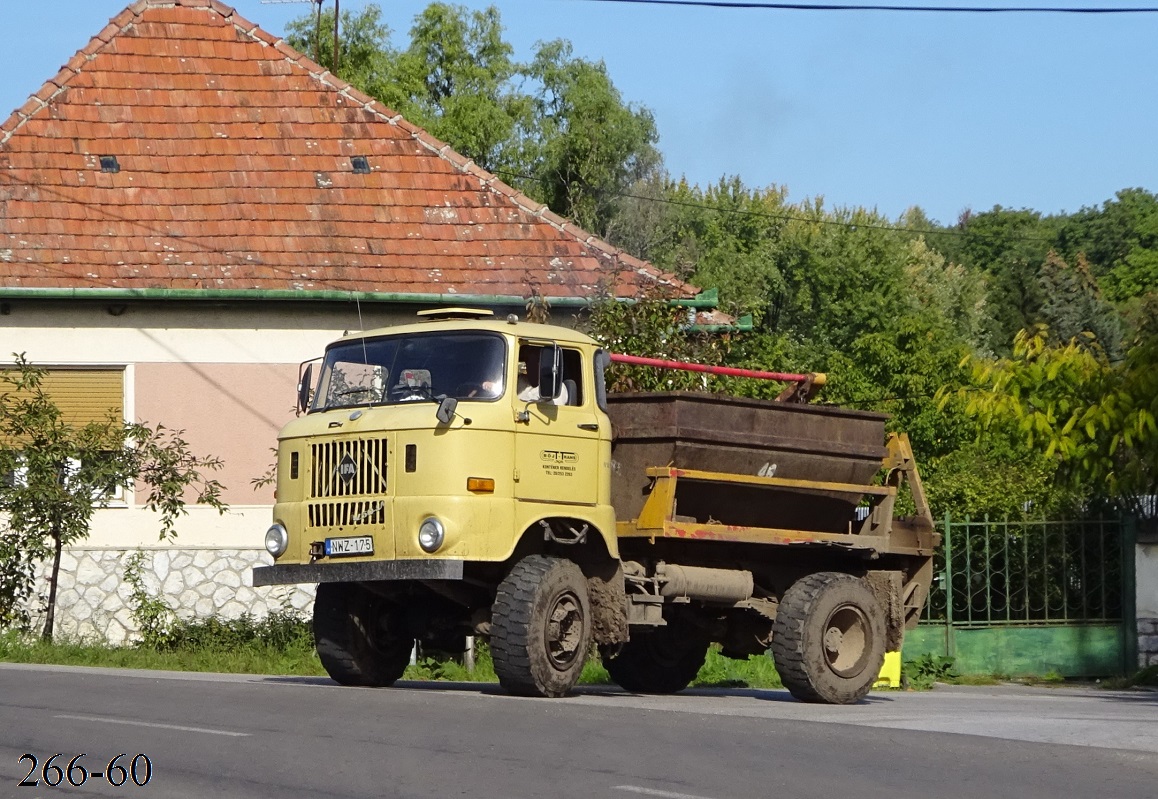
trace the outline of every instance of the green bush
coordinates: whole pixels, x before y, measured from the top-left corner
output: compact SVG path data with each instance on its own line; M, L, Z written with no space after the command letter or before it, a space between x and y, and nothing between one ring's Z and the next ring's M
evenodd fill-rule
M957 680L959 676L955 669L954 659L950 657L940 656L930 653L925 653L918 658L906 661L902 664L902 673L903 683L913 690L930 690L936 682L951 682Z
M200 619L175 621L169 628L163 640L153 647L162 650L230 650L249 647L288 651L312 651L315 646L310 620L293 610L274 610L264 617L256 618L248 613L233 619L226 619L216 616ZM150 645L142 642L142 646Z

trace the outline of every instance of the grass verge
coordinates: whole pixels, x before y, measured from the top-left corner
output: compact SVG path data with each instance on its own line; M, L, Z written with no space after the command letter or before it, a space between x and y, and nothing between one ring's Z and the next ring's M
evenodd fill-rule
M10 632L0 634L0 661L98 667L297 676L326 676L315 652L308 620L283 612L258 620L248 617L232 620L213 619L177 623L161 640L120 646L90 641L58 639L55 643L45 643L37 637ZM779 689L781 683L770 656L754 656L742 661L726 658L713 646L692 686L697 687ZM425 658L408 667L402 679L419 681L498 682L487 646L478 646L473 671L454 660ZM598 656L593 654L585 665L579 683L589 685L607 685L613 682Z
M1152 665L1141 670L1130 676L1103 680L1100 684L1101 688L1112 690L1120 690L1138 687L1158 687L1158 665Z
M327 675L316 655L309 620L289 612L276 612L258 621L251 617L229 620L217 618L173 624L164 636L149 642L118 646L95 642L60 639L50 645L38 637L10 632L0 633L0 661L117 668L323 677ZM691 687L766 689L783 687L771 657L762 654L740 661L725 657L713 645ZM1034 685L1063 685L1061 675L958 675L951 659L927 655L903 663L907 687L914 690L931 690L937 682L957 685L984 686L1012 682ZM407 668L403 680L493 683L498 682L487 645L478 646L473 671L453 659L424 658ZM1130 677L1101 681L1102 688L1114 689L1158 685L1158 666L1149 667ZM598 656L593 653L586 663L579 682L585 685L609 685L613 682Z
M724 657L715 645L709 651L705 663L692 683L693 687L739 688L768 689L784 687L770 655L753 655L744 660L740 660Z
M23 635L13 631L0 634L0 660L9 662L183 671L292 675L325 675L316 655L308 622L293 613L278 611L258 620L248 616L230 620L215 618L174 624L165 635L149 642L120 646L95 641L60 639L48 644L35 635Z

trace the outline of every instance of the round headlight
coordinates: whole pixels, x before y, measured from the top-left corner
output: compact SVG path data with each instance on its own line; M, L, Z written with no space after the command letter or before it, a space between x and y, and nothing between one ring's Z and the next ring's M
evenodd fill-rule
M288 533L284 526L279 523L274 523L267 531L265 535L265 547L269 553L276 558L285 552L288 546Z
M445 536L445 531L441 522L435 518L429 517L421 523L418 534L418 541L423 550L429 553L435 552L443 543Z

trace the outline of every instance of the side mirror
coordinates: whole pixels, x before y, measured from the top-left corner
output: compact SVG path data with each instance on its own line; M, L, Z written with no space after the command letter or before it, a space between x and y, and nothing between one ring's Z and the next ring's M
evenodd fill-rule
M559 397L562 389L563 370L562 365L562 352L556 343L548 347L544 347L540 354L539 367L539 379L538 384L540 400L546 402L553 401Z
M304 413L309 405L311 392L313 364L308 363L301 375L298 387L297 402L298 413Z
M599 349L595 354L594 360L595 376L595 389L597 406L602 411L607 412L607 407L606 369L611 363L610 353L603 349Z
M444 397L440 402L436 413L436 417L439 422L443 424L449 424L454 417L458 402L457 398L451 397Z

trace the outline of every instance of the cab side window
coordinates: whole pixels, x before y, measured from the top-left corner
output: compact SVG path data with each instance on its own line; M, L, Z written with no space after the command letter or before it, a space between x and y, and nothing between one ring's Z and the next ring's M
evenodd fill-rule
M539 402L538 382L540 355L545 347L535 344L522 344L519 349L517 393L519 400L526 402ZM555 401L556 405L579 406L584 404L581 353L577 350L562 348L563 377L563 393Z
M563 379L569 395L566 404L572 406L579 406L584 405L581 355L579 351L564 348L562 352L563 358Z

